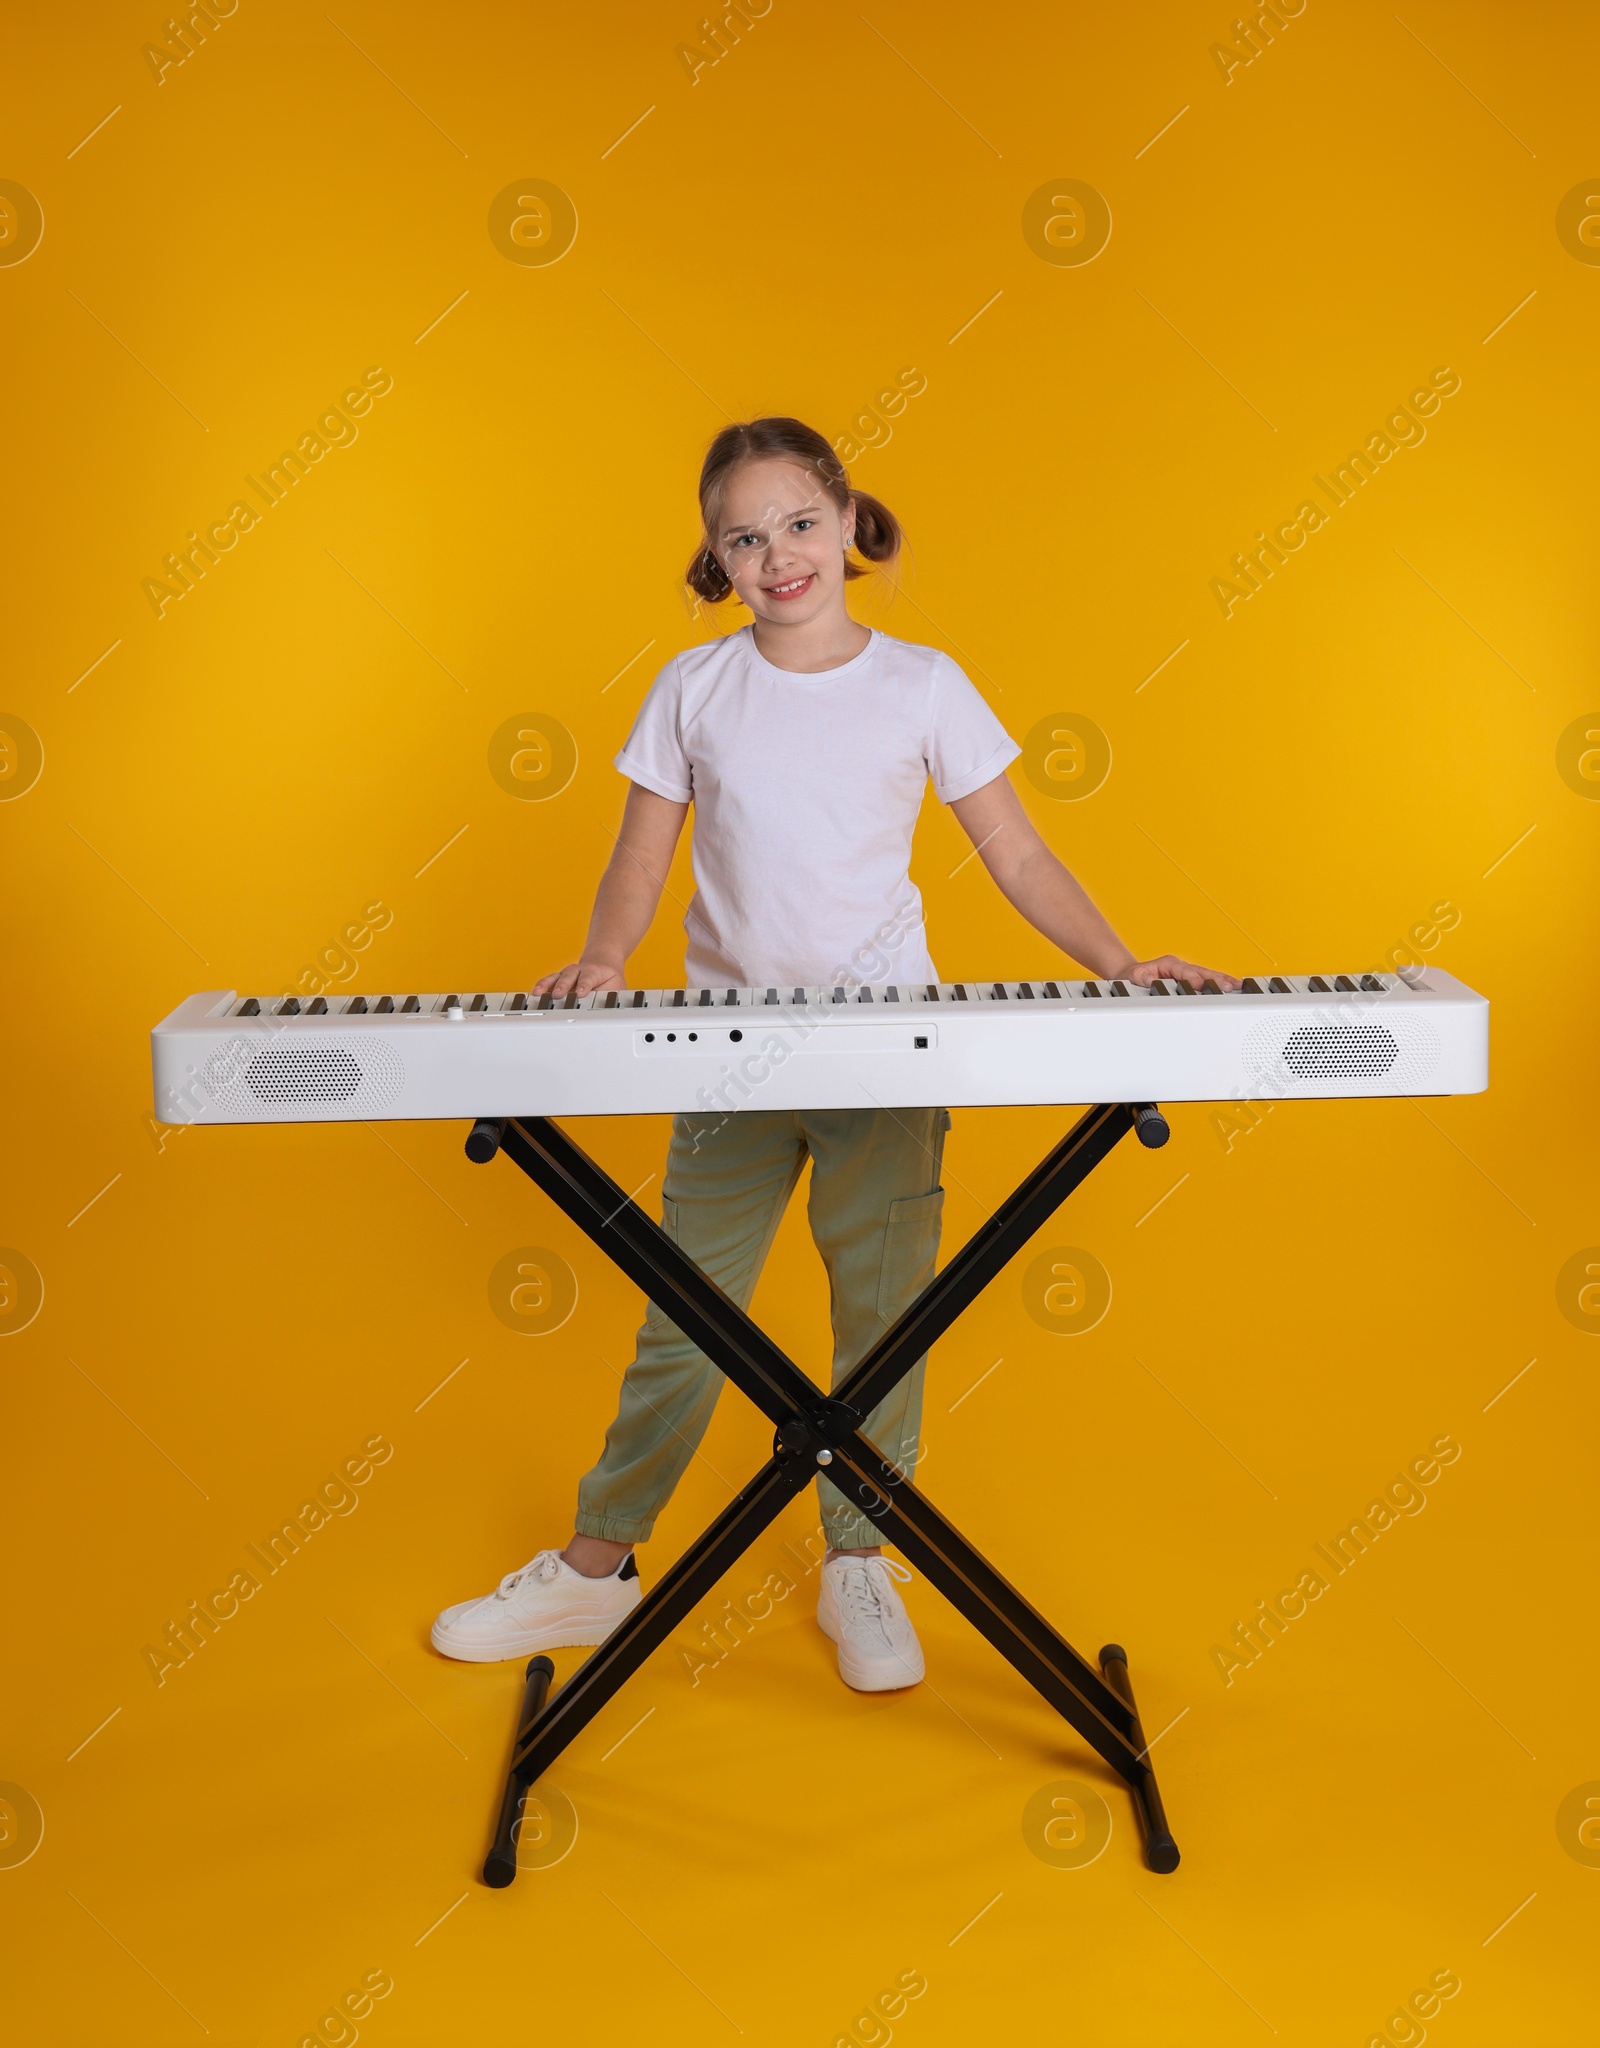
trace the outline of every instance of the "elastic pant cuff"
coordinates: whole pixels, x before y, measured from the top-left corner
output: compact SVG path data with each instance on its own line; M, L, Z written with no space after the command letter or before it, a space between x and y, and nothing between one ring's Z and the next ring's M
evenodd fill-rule
M640 1520L593 1514L579 1511L574 1518L574 1533L606 1541L634 1543L647 1540L653 1531L654 1519Z

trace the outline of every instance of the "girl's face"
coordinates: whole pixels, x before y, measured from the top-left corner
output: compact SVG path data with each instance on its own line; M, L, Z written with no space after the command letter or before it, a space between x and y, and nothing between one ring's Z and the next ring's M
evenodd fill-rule
M776 625L806 623L843 604L845 553L854 535L854 501L842 514L808 469L796 459L775 456L752 459L739 465L724 482L713 549L739 596L759 619Z

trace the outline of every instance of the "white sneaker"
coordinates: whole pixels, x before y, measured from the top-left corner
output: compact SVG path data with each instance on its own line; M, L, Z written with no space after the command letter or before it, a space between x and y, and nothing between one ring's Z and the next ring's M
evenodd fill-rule
M445 1656L462 1661L486 1662L516 1657L551 1648L600 1644L642 1597L635 1558L631 1551L613 1574L595 1579L576 1572L555 1549L547 1549L507 1576L491 1594L444 1609L430 1630L433 1647Z
M837 1644L840 1675L854 1690L875 1691L905 1687L920 1681L926 1672L923 1652L905 1607L890 1581L910 1581L913 1573L889 1558L845 1555L823 1563L816 1618L823 1631Z

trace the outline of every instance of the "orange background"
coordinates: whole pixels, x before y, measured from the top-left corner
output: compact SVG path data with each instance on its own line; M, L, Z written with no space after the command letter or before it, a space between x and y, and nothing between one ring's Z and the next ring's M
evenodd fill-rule
M1224 9L1165 0L1130 11L771 5L690 82L693 9L241 5L156 82L157 9L28 10L10 25L1 170L43 206L43 242L2 269L12 492L6 730L39 735L44 772L0 807L8 886L4 1241L43 1274L44 1308L3 1347L13 1673L0 1775L45 1821L26 1863L0 1842L18 2018L63 2041L301 2043L372 1969L395 1986L358 2024L374 2044L596 2029L615 2039L948 2043L1075 2028L1105 2044L1404 2041L1403 2001L1443 1969L1462 1983L1425 2029L1453 2047L1586 2038L1597 1884L1561 1802L1598 1777L1591 1614L1594 1333L1556 1275L1600 1235L1592 1179L1596 786L1557 773L1557 741L1592 706L1595 267L1556 209L1595 170L1591 90L1600 37L1587 7L1307 5L1223 80ZM910 1588L930 1681L904 1698L850 1695L809 1615L815 1574L710 1670L665 1648L550 1774L580 1821L571 1853L495 1895L476 1884L521 1667L451 1667L427 1648L430 1617L566 1534L575 1477L594 1459L641 1302L508 1165L469 1169L456 1126L162 1132L150 1123L148 1027L196 988L278 989L382 904L351 989L513 988L573 954L623 797L609 763L659 662L738 618L692 616L681 593L700 454L722 419L777 409L874 442L853 466L912 537L898 589L858 586L859 616L954 654L1018 738L1056 714L1094 721L1113 749L1103 788L1032 812L1132 944L1251 969L1358 970L1413 944L1493 999L1492 1089L1470 1100L1288 1105L1230 1133L1185 1107L1163 1154L1123 1147L1038 1242L1089 1249L1113 1278L1110 1312L1085 1335L1047 1335L1027 1312L1020 1260L935 1352L927 1406L927 1491L1084 1651L1124 1641L1185 1863L1169 1880L1142 1869L1126 1800L1074 1737L927 1587ZM1041 975L1063 964L1007 908L931 799L916 862L944 975ZM1270 1652L1223 1684L1212 1650L1444 1432L1463 1455ZM1228 618L1209 583L1442 366L1462 380L1428 427ZM394 1448L332 1525L160 1687L146 1649L374 1434ZM156 617L140 584L374 367L393 388L184 598ZM1066 1112L957 1112L946 1159L948 1252L1065 1127ZM647 1584L763 1458L767 1428L732 1395L642 1561ZM755 1303L761 1321L823 1377L827 1304L797 1205ZM490 1269L529 1243L571 1263L579 1305L553 1335L520 1336L490 1313ZM1035 1793L1063 1779L1105 1792L1114 1832L1092 1866L1051 1867L1023 1822ZM509 262L486 227L495 196L535 178L570 196L579 231L559 263ZM566 727L578 770L557 796L519 801L488 770L490 736L525 713ZM1111 239L1089 264L1047 262L1021 228L1029 197L1066 178L1104 195ZM661 1169L661 1125L593 1121L575 1132L628 1189ZM741 1600L815 1522L804 1501L717 1594ZM681 912L667 902L633 979L677 977ZM879 430L859 416L909 368L927 385ZM890 2021L870 2007L909 1970L928 1986Z

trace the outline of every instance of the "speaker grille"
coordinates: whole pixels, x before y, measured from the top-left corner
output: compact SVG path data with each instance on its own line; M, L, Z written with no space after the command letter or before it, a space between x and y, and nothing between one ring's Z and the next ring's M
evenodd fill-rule
M356 1094L362 1082L362 1068L352 1052L344 1048L289 1048L275 1048L256 1056L246 1069L245 1078L249 1091L260 1100L278 1102L347 1101Z
M1304 1078L1373 1076L1387 1073L1395 1064L1399 1049L1391 1032L1380 1025L1333 1025L1301 1026L1291 1033L1283 1049L1284 1065L1293 1073Z
M301 1107L310 1112L367 1114L381 1110L399 1097L405 1081L405 1065L388 1040L375 1033L344 1037L336 1042L297 1032L284 1032L264 1046L236 1036L216 1048L201 1070L200 1082L222 1110L259 1114L268 1106Z
M1431 1022L1396 1008L1380 1021L1346 1021L1335 1011L1312 1012L1312 1019L1286 1030L1284 1022L1259 1024L1246 1035L1241 1056L1252 1087L1265 1093L1289 1091L1316 1095L1320 1084L1333 1084L1336 1092L1359 1092L1362 1081L1377 1083L1372 1092L1382 1094L1419 1091L1437 1068L1440 1050L1438 1032Z

